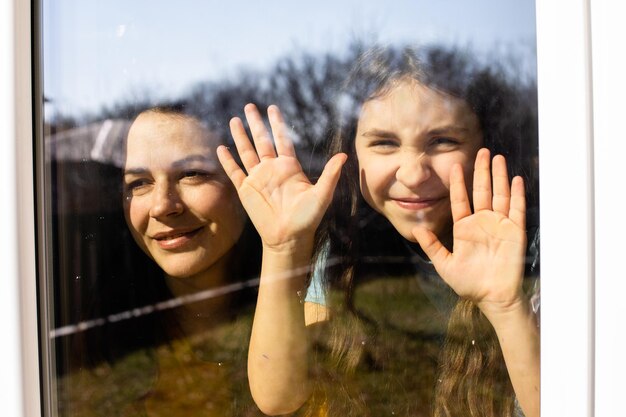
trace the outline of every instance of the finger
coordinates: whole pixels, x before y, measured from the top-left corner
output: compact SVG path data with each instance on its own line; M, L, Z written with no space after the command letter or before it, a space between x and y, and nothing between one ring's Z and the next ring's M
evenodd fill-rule
M243 108L251 131L254 143L259 159L262 160L265 158L273 158L277 156L269 133L258 110L254 104L249 103Z
M463 170L460 164L456 164L452 168L450 175L450 200L452 217L454 222L456 222L470 215L471 215L471 209L464 178Z
M511 195L510 191L509 182L505 158L502 155L498 155L493 158L492 165L493 187L493 210L502 214L507 217L509 213Z
M220 145L216 151L219 161L227 175L230 179L234 185L237 190L238 190L245 179L247 174L243 171L234 159L232 155L226 146Z
M490 171L490 156L489 152L486 148L482 148L477 154L474 168L473 187L473 199L474 211L477 212L483 210L491 210L492 206L491 174Z
M230 130L233 138L240 158L245 168L248 172L259 163L259 159L257 153L249 139L243 125L242 120L236 117L231 119L230 124Z
M508 216L511 220L521 228L525 230L526 224L526 205L524 181L523 181L522 177L517 176L513 178L511 188L511 195L510 208Z
M277 154L282 155L296 157L296 155L293 143L290 138L289 132L279 109L275 104L268 107L268 115L274 138Z
M414 237L426 255L431 261L438 272L443 270L451 254L433 232L422 226L416 226L412 231Z
M329 205L332 199L333 194L339 179L342 168L347 159L347 155L343 153L340 153L333 156L326 164L315 186L316 193L320 196L321 200L325 205Z

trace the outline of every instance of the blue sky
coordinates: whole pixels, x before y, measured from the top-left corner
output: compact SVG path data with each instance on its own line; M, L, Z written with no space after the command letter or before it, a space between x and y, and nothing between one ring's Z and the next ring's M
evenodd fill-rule
M97 110L100 106L147 92L158 97L171 97L181 94L195 82L229 77L243 69L264 70L279 57L292 52L304 50L313 52L342 51L352 38L371 38L383 43L427 43L436 41L471 47L484 53L506 56L513 49L524 54L529 73L534 71L535 18L534 1L524 0L402 0L389 2L362 0L321 0L301 2L280 0L250 1L240 0L206 1L180 0L44 0L44 90L56 109L69 113Z

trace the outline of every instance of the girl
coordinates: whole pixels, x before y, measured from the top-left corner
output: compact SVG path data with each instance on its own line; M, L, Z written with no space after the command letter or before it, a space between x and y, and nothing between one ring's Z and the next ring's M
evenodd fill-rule
M503 136L511 125L504 99L515 95L509 86L488 70L474 68L458 55L437 50L426 52L423 64L412 51L375 50L364 54L351 75L342 128L331 145L332 156L315 186L302 173L279 110L271 105L268 112L275 148L254 105L245 108L255 147L250 142L239 119L231 120L231 131L247 175L223 146L217 153L263 241L262 276L249 350L248 365L251 392L258 406L267 414L284 414L298 409L310 396L314 386L308 361L311 352L304 327L327 319L329 301L322 295L313 303L301 303L311 259L316 259L316 267L341 255L339 266L322 278L314 274L313 285L338 284L345 290L347 308L356 312L358 327L371 320L372 314L362 315L355 308L355 291L369 275L362 263L372 240L381 239L380 229L367 228L366 222L388 224L415 255L417 265L433 265L437 275L459 298L453 309L434 301L449 320L447 336L441 351L434 401L413 403L411 389L399 401L383 393L383 399L363 392L360 382L347 409L357 415L381 415L369 406L385 400L389 414L424 415L431 404L435 416L501 416L523 411L528 416L539 416L539 337L536 318L522 288L526 247L526 203L524 182L519 175L509 182L507 162L499 153L520 151L518 137ZM388 387L401 380L408 381L407 368L395 366L404 358L381 354L380 346L371 347L367 356L363 346L385 341L385 337L369 338L371 333L354 330L352 335L345 333L332 348L337 359L348 358L346 369L356 373L360 362L371 362ZM328 217L315 234L330 203L344 162L346 171ZM335 415L331 404L323 406L324 412ZM374 327L385 327L385 320Z

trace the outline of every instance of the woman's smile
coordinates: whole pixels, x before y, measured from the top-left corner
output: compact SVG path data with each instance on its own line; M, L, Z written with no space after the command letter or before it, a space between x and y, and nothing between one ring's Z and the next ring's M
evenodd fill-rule
M160 232L154 235L153 238L161 249L168 250L175 250L184 248L195 239L194 238L204 231L204 226L190 229L186 231L183 229L177 229L166 232Z

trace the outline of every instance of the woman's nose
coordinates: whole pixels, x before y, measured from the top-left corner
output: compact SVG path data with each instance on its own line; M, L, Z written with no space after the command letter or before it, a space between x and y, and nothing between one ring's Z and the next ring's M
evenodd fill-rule
M428 156L411 152L407 152L402 155L399 166L396 171L396 179L408 188L412 189L419 186L431 177L431 168Z
M175 186L171 184L159 184L154 188L152 205L150 209L150 216L154 218L173 216L177 215L183 212L184 206L179 193Z

